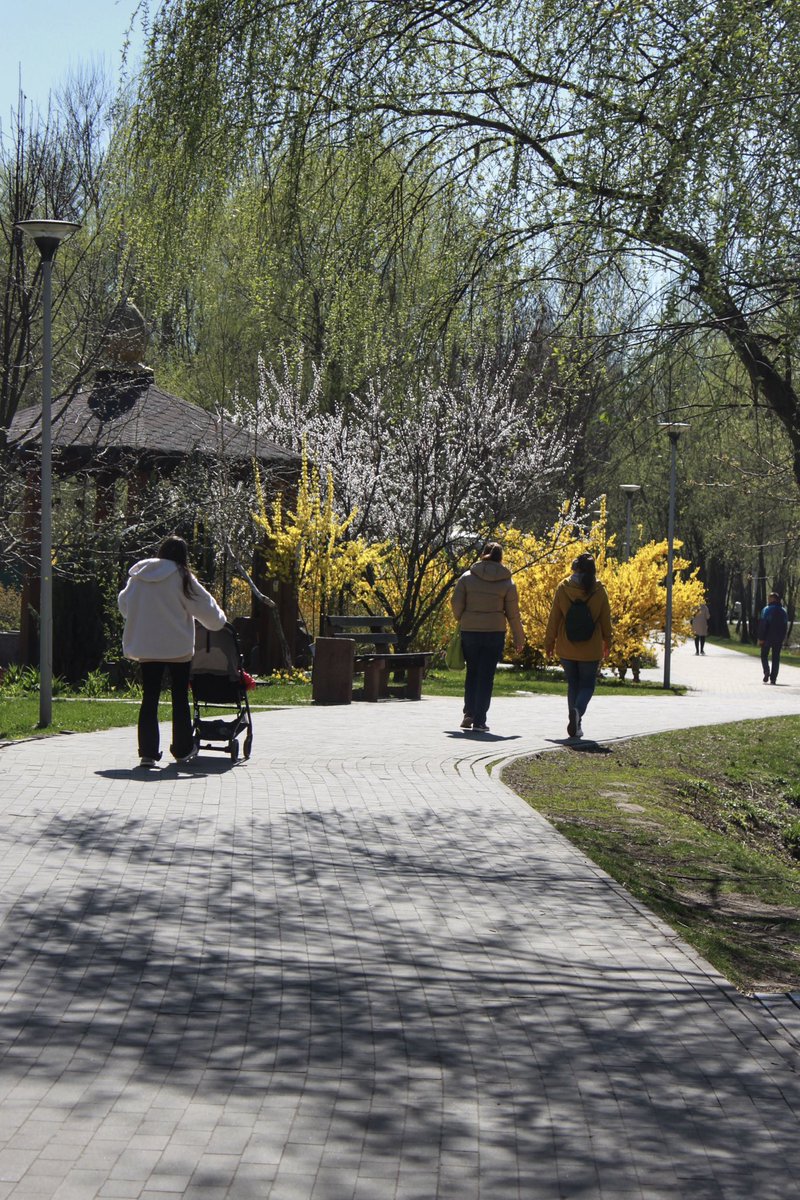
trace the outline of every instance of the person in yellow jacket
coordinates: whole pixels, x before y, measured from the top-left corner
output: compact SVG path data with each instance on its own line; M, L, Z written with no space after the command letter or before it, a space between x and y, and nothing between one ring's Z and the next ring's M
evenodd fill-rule
M519 654L524 647L525 637L519 611L518 593L509 569L502 564L502 547L495 542L485 544L480 557L458 581L451 599L453 613L460 623L462 647L466 666L464 713L460 728L488 733L487 715L492 695L495 670L504 650L507 622Z
M567 731L570 738L583 737L582 719L594 691L600 660L608 657L612 634L610 606L605 587L596 579L596 564L592 555L584 552L572 562L572 574L558 585L553 601L545 633L545 652L549 657L555 651L560 660L567 680L569 717Z

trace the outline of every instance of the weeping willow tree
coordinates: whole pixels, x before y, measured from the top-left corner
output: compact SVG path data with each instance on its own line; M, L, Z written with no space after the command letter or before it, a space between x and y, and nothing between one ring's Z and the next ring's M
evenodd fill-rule
M190 68L175 42L172 65L156 60L174 14L163 8L153 26L150 58L138 97L127 110L115 148L122 182L116 219L140 267L139 302L158 323L168 382L192 365L175 389L202 401L210 395L218 402L237 389L255 394L259 358L277 362L285 345L326 366L325 401L335 406L364 389L377 374L395 379L398 394L432 359L460 370L466 356L477 361L488 347L519 346L541 317L540 305L531 305L514 249L498 244L494 222L476 196L441 175L435 157L385 137L382 118L352 120L346 128L321 116L317 103L287 82L288 56L303 47L302 73L313 70L311 25L298 44L290 8L245 13L202 4L180 11L199 57ZM236 82L233 64L238 52L259 61L257 82Z
M377 159L390 147L407 178L417 178L414 202L393 230L401 246L449 187L463 200L472 236L460 240L462 278L481 279L498 261L515 261L517 282L564 279L579 265L584 274L615 273L639 291L640 309L656 320L667 303L681 302L687 320L718 332L747 374L755 398L779 424L787 439L795 479L800 484L800 400L793 381L798 329L798 177L800 10L789 0L672 0L656 5L638 0L584 6L561 0L453 0L433 5L424 0L217 0L196 4L165 0L153 22L143 88L132 116L131 139L156 208L184 214L191 242L241 169L285 163L290 171L332 143L345 154L369 130ZM153 251L169 256L168 237Z

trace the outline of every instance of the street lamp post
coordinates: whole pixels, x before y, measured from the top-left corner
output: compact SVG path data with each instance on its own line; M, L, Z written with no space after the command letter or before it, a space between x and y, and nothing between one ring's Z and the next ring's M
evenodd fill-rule
M43 287L43 345L42 392L40 493L41 503L39 647L40 695L39 726L45 728L52 722L52 434L51 409L52 361L52 266L54 257L60 243L78 230L80 225L73 222L47 219L21 221L15 226L34 242L41 256Z
M641 485L633 484L621 484L620 489L625 493L626 501L626 527L625 550L625 561L629 561L631 550L632 522L632 503L635 493L641 489Z
M659 428L668 434L671 444L668 531L667 595L666 600L664 671L663 688L668 689L670 684L672 620L674 539L677 443L682 432L688 428L688 422L659 422Z

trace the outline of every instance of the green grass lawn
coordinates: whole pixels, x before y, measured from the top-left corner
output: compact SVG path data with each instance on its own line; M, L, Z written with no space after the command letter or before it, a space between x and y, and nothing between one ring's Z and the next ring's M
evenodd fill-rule
M544 753L509 766L503 779L586 854L675 929L743 992L800 990L800 717L785 717L676 732L614 744L598 754L588 747Z
M708 636L707 641L716 645L760 659L761 648L757 645L742 643L736 639L729 639L713 636ZM783 649L781 656L781 665L786 665L800 667L800 654L793 650Z
M97 698L55 696L53 700L53 724L45 730L38 729L38 694L4 695L0 690L0 741L65 732L87 732L137 724L138 700L108 696ZM529 694L566 694L566 684L556 671L545 677L534 671L514 670L498 671L494 692L495 696ZM253 711L265 708L312 704L311 684L264 681L247 697ZM464 672L453 672L443 669L430 672L424 683L423 695L463 697ZM624 682L610 676L599 681L598 692L602 694L664 694L663 688L655 684ZM160 706L160 719L170 719L169 703ZM679 694L684 689L672 688L672 693Z
M493 696L515 696L523 694L567 695L566 681L559 669L544 673L513 668L498 670L495 679ZM650 682L633 683L629 678L624 681L606 672L598 681L596 693L602 695L665 695L665 690L661 684ZM437 669L427 674L423 686L423 695L450 696L463 696L465 672ZM681 687L671 687L667 692L677 695L685 693L685 689Z
M15 740L37 736L49 736L66 732L92 732L117 727L136 726L140 702L134 699L69 697L55 696L52 702L52 724L44 730L39 728L39 695L4 696L0 692L0 740ZM295 685L267 690L267 695L251 702L252 710L310 701L310 687L307 700L299 700L293 693L302 690ZM168 721L171 716L171 704L167 702L159 705L159 719ZM236 710L232 708L219 709L208 708L206 716L229 716Z
M92 732L111 728L136 724L139 706L137 701L86 699L82 698L73 700L62 697L54 697L52 703L52 725L45 730L38 729L39 711L39 695L5 697L0 694L0 740L12 740L41 735L50 735L65 732ZM159 714L162 719L169 718L170 706L161 705Z

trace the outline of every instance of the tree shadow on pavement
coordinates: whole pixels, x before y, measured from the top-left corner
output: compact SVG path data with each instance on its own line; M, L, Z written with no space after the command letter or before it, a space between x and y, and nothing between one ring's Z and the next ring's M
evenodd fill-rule
M745 1019L723 1042L708 1033L735 1016L730 998L701 971L674 971L647 943L653 932L624 894L599 871L576 873L570 854L548 831L525 812L486 823L486 807L393 809L343 806L339 809L302 807L223 825L216 813L133 818L114 808L43 820L24 835L33 852L63 855L73 874L56 871L46 892L28 888L8 914L2 937L3 977L9 1000L0 1017L6 1072L30 1078L97 1076L99 1063L123 1076L186 1087L196 1097L246 1096L258 1103L293 1103L300 1088L312 1098L330 1140L414 1172L437 1164L452 1196L460 1173L480 1171L482 1196L567 1194L575 1200L633 1193L644 1171L655 1195L681 1196L677 1173L694 1196L717 1180L724 1195L771 1196L777 1173L799 1169L795 1122L787 1122L781 1087L797 1089L796 1077L755 1073L746 1046L758 1036ZM535 1191L541 1180L558 1176L560 1191ZM608 949L609 920L624 930ZM128 773L100 772L112 783L129 781Z

